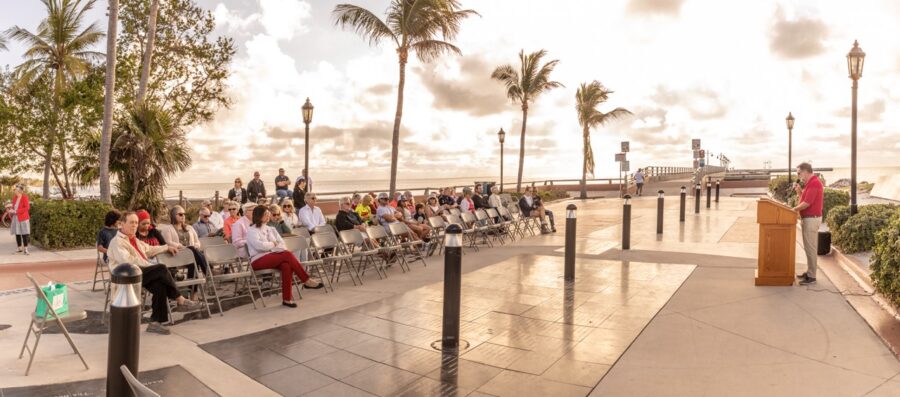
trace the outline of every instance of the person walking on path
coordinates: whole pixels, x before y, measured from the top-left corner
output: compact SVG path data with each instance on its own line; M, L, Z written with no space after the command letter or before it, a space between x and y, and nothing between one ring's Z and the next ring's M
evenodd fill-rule
M817 262L817 234L822 221L822 217L824 189L817 176L813 175L813 170L810 164L804 162L797 166L798 177L804 184L802 190L798 183L794 183L794 189L799 197L799 204L792 209L800 213L801 230L804 249L807 260L807 272L797 276L801 285L812 284L816 282Z
M635 173L634 175L634 179L636 184L636 195L638 196L642 196L642 191L644 183L644 173L643 175L642 169L639 168Z
M17 253L22 253L29 255L28 247L30 234L30 214L29 216L30 204L29 199L25 191L24 185L19 184L15 187L13 200L12 217L10 228L10 233L15 236L17 245Z

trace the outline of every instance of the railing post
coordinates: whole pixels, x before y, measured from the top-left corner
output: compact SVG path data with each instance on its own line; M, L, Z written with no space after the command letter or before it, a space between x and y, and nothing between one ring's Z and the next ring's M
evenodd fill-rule
M564 277L566 281L574 281L575 263L575 248L576 226L576 216L577 206L573 204L569 204L566 209L566 219L565 252L565 264Z
M718 180L716 181L715 194L715 202L717 203L719 202L720 192L720 181Z
M179 190L179 199L178 204L179 206L183 206L183 191L181 190Z
M685 219L686 196L686 187L682 185L680 192L680 212L679 221L684 223Z
M624 195L623 214L622 244L622 250L630 250L630 241L631 219L631 206L630 202L631 196L627 194Z
M706 208L709 209L711 208L711 193L712 195L711 186L711 182L707 179L706 186Z
M657 219L657 234L663 234L663 223L664 201L664 191L659 189L658 194Z
M452 224L446 227L444 245L445 252L444 275L444 295L443 310L442 349L458 349L460 341L459 337L460 329L460 301L461 279L461 261L462 253L461 243L462 229L458 224Z
M106 397L134 396L128 383L119 368L124 364L136 377L139 369L140 334L141 302L135 291L141 286L142 273L139 267L134 265L125 263L117 266L111 272L111 290L114 294L110 304L110 313L106 389Z

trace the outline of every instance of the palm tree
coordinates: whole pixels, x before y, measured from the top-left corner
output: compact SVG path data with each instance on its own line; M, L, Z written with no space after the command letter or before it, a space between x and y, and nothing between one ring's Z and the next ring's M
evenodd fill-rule
M6 33L10 38L25 43L28 48L23 56L27 59L15 69L18 84L28 84L43 75L52 76L54 83L54 107L58 113L62 95L69 82L87 72L92 61L102 59L104 55L90 48L104 36L95 23L81 30L83 15L94 6L96 0L41 0L47 9L48 15L39 25L36 34L18 26L8 29ZM55 141L59 134L58 121L54 121L52 137L48 141L44 168L43 197L49 199L49 178ZM60 145L61 155L65 157L65 145ZM65 190L69 190L68 176L66 178ZM72 192L63 192L64 196Z
M4 35L0 34L0 50L4 50L4 51L8 49L7 46L7 39Z
M614 93L595 80L590 83L582 83L576 93L576 108L579 123L583 130L583 150L584 154L583 169L581 184L581 198L586 200L586 176L588 172L594 175L595 164L590 139L590 132L591 128L599 127L613 120L632 114L628 109L618 108L606 113L600 111L596 107L607 101L609 94Z
M390 187L391 198L396 190L396 183L400 129L404 96L405 70L410 52L414 52L420 61L427 63L446 53L462 54L458 47L448 42L455 38L459 31L462 20L472 15L479 15L473 10L460 10L459 0L392 0L386 12L386 17L383 22L373 12L353 4L338 4L333 11L336 25L351 28L371 44L377 44L384 40L392 41L398 55L399 65L399 78L396 113L393 128Z
M107 58L105 84L104 112L102 125L99 161L100 191L101 201L112 204L109 177L109 167L112 121L115 91L116 45L119 5L117 0L109 0L109 13L107 43Z
M517 184L517 192L520 192L523 172L526 124L529 106L539 95L554 88L563 87L561 83L550 80L550 75L559 61L553 60L541 65L541 60L546 54L546 50L540 50L526 55L522 49L519 54L520 66L518 71L511 65L503 65L496 68L490 77L504 83L507 89L507 95L513 102L520 103L523 115L520 143L520 148Z
M159 4L159 0L153 0L149 12L148 20L147 43L144 50L140 80L139 84L139 88L136 95L136 100L137 104L142 104L145 95L149 79L150 68L152 61L152 55L155 43L155 39ZM119 0L110 0L114 2Z

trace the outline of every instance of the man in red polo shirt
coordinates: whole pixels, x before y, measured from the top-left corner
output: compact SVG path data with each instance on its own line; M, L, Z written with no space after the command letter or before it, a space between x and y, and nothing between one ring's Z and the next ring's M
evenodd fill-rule
M817 177L813 174L813 170L810 164L804 162L797 166L797 175L804 184L802 191L798 183L794 187L799 197L799 204L794 207L794 211L799 211L801 224L802 238L808 266L807 272L797 276L801 285L816 283L817 259L817 234L822 221L824 187Z

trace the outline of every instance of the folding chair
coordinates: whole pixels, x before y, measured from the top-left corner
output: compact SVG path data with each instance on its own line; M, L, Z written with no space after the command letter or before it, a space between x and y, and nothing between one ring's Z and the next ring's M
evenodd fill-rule
M358 277L354 278L354 272L352 268L352 255L348 253L342 243L341 244L334 233L321 232L312 234L312 243L313 251L317 259L322 260L324 267L332 269L331 274L331 285L339 283L340 275L344 273L348 273L355 287L357 284ZM361 278L358 284L362 284Z
M97 282L100 281L102 286L105 291L109 282L109 270L108 265L106 261L103 257L103 253L98 250L97 253L96 263L91 292L95 292Z
M424 242L417 237L408 227L406 224L399 222L388 224L389 230L395 242L401 246L404 256L414 261L419 259L423 264L423 266L428 266L424 259L421 248L423 246ZM405 240L401 237L405 236Z
M461 211L457 208L450 208L449 210L450 214L454 215L458 215L457 216L461 214Z
M358 278L361 278L369 267L374 268L380 280L387 276L383 266L379 264L381 258L377 256L381 254L380 250L366 241L360 231L355 229L349 229L340 232L341 241L349 252L353 258L358 258L356 269Z
M445 230L447 225L442 217L438 216L433 216L428 218L429 225L432 229L431 234L431 240L434 244L438 244L438 254L441 255L444 243L444 238Z
M26 369L25 376L28 376L41 336L46 329L55 326L59 327L73 350L80 358L86 370L90 368L81 354L67 330L64 323L70 323L88 318L86 311L77 308L70 304L68 312L59 314L52 308L52 304L48 299L38 284L29 272L26 276L35 288L37 299L44 302L47 307L47 312L44 317L38 316L33 310L31 313L31 322L20 352L19 359L23 357L25 351L27 350L29 354L29 361ZM29 347L27 344L29 338L33 333L35 336L34 346Z
M469 240L469 247L474 249L477 253L478 249L476 244L475 233L475 229L470 227L459 215L450 214L446 216L448 224L456 224L461 227L464 241L467 239Z
M463 222L473 231L474 235L470 241L474 247L477 242L478 236L481 236L485 244L491 247L493 247L488 234L489 230L490 230L488 226L482 226L478 220L475 214L468 212L463 212L461 215Z
M506 227L507 234L509 235L512 240L515 240L516 235L521 233L520 232L518 225L514 217L510 212L508 208L504 207L498 207L497 210L501 217L502 222ZM524 234L520 236L524 239Z
M406 272L409 268L405 257L402 253L403 247L394 240L383 226L379 225L375 225L371 226L367 226L366 232L370 238L378 242L379 243L381 252L387 253L389 255L393 254L397 259L402 272Z
M190 292L192 288L198 288L203 302L203 306L194 311L201 311L205 306L208 316L212 317L205 293L207 281L196 262L193 253L190 249L181 249L175 255L165 252L156 257L159 264L164 264L170 271L174 270L176 274L181 273L185 277L180 281L176 278L176 289L186 289ZM174 319L172 315L172 310L174 307L174 302L168 301L167 307L169 322L170 325L174 325ZM194 277L189 277L189 271L193 268Z
M311 235L308 229L303 226L301 224L299 228L295 227L293 231L296 236L303 237L306 241L308 245L310 243Z
M125 364L120 366L120 370L127 382L135 397L159 397L161 396L140 382L130 371Z
M262 298L262 292L250 265L242 260L238 257L236 248L230 244L207 247L205 251L206 258L209 265L210 273L208 276L212 285L213 291L221 316L224 316L224 312L221 302L229 300L238 299L244 296L249 296L255 310L256 308L255 299L252 289L255 284L263 305L265 308L265 302ZM219 293L218 289L218 285L226 282L234 282L234 293L231 297L222 298ZM243 282L247 289L247 294L239 294L239 283ZM221 267L223 271L218 274L214 269L216 267ZM229 270L229 273L224 272L225 268Z
M326 233L337 234L336 230L332 225L326 224L327 225L322 225L314 227L313 232L313 234Z
M509 212L513 215L517 226L517 230L521 233L520 234L524 239L525 233L527 230L534 237L535 233L531 226L528 215L522 213L518 205L514 204L510 204L508 208Z
M476 219L480 225L486 229L489 235L497 240L501 244L505 244L501 230L501 227L496 223L492 217L488 215L487 211L484 209L478 209L475 213Z
M328 293L328 287L334 292L334 287L332 287L325 272L325 266L323 266L321 259L309 260L309 245L309 241L303 237L297 236L284 237L284 248L294 254L309 274L310 268L315 268L320 281L325 285L325 293ZM300 287L303 283L296 279L297 275L294 275L294 286L297 287L297 295L300 295Z
M504 209L502 206L498 208L490 208L486 209L486 214L490 217L491 221L497 228L498 232L509 237L511 243L515 238L511 230L511 222L501 215L500 211Z
M211 237L205 237L199 238L200 246L204 251L207 247L219 245L225 245L226 243L222 236L213 236Z

